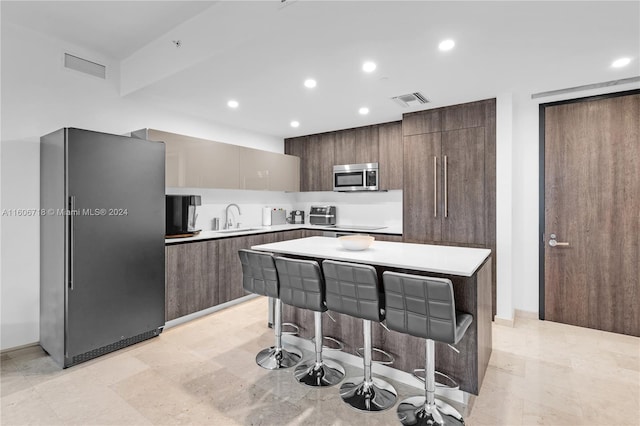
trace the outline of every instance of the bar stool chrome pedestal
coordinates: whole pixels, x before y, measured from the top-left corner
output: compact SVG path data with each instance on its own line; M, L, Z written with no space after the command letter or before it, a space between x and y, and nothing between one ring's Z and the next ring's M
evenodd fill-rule
M328 309L355 317L363 319L363 328L364 348L363 352L364 366L364 378L347 378L340 388L340 393L343 401L355 409L372 412L385 410L390 408L396 403L397 393L392 385L381 379L372 377L371 365L372 361L371 321L381 322L384 318L379 297L377 273L373 266L325 260L323 266L326 284L326 300Z
M300 308L314 311L315 341L315 360L303 363L296 367L294 374L298 382L309 386L320 387L332 386L338 383L344 378L345 372L344 368L336 362L323 359L323 346L322 313L327 311L325 300L325 282L322 276L319 265L316 261L292 259L276 256L275 261L280 283L280 298L283 303Z
M282 334L282 303L279 297L279 281L273 255L265 253L241 248L238 253L242 264L243 276L243 288L247 291L273 298L275 307L273 325L275 337L275 345L259 352L256 357L256 363L263 368L272 370L292 367L299 363L302 358L302 352L296 348L291 347L286 349L282 346L281 338Z
M386 324L389 329L426 339L425 386L425 396L414 396L401 401L397 409L397 415L403 425L464 425L463 416L452 406L435 398L435 341L451 344L456 344L461 340L474 318L469 314L456 311L451 280L390 272L383 272L383 280L386 303Z

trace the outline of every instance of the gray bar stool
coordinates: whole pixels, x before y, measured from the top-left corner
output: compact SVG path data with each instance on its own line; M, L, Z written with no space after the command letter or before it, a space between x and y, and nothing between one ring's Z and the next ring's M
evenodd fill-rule
M398 395L392 385L381 379L372 377L371 365L372 361L371 321L380 322L384 319L378 289L377 271L371 266L326 260L322 263L326 284L326 300L327 308L333 311L363 319L363 326L364 348L363 352L364 366L364 378L356 378L346 379L340 388L340 393L344 402L359 410L372 412L386 410L395 404Z
M383 280L386 303L386 324L389 329L426 339L425 386L425 396L414 396L401 401L397 409L398 419L405 425L463 425L464 421L461 414L453 407L435 397L435 341L451 344L455 344L459 342L472 322L472 315L456 311L452 284L450 280L391 272L383 272Z
M302 352L295 348L284 349L281 342L282 330L282 315L281 311L282 303L279 297L279 282L274 259L271 254L245 249L240 249L238 253L241 261L243 274L243 287L246 291L266 296L273 298L275 307L274 319L275 345L260 351L256 357L256 363L261 367L272 370L291 367L299 363L302 358Z
M315 339L315 361L306 362L297 366L294 372L297 381L306 385L322 387L335 385L344 378L345 372L342 366L330 360L323 360L323 350L322 313L327 311L325 300L325 283L318 264L316 261L292 259L276 256L275 261L280 283L280 298L283 303L300 308L314 311Z

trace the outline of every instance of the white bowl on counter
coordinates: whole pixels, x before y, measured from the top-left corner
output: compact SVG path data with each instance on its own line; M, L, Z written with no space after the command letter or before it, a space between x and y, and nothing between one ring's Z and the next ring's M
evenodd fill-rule
M365 250L370 247L375 239L373 236L365 235L357 235L347 235L339 237L338 239L344 249L354 251L360 251Z

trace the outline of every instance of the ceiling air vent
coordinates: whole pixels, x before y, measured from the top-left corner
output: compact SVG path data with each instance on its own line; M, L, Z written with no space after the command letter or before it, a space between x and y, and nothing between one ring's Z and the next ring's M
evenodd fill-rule
M429 102L425 96L418 92L407 94L394 97L391 98L392 100L404 108L425 104Z
M106 80L106 66L69 54L70 53L64 53L64 67L71 69L101 78Z

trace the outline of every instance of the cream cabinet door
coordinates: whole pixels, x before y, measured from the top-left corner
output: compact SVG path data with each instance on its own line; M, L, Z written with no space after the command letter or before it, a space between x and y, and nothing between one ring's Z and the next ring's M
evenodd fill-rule
M166 146L166 187L180 187L236 189L240 187L239 174L239 151L240 147L208 140L149 129L147 137L151 140L164 141Z
M243 147L240 147L240 167L239 180L241 189L283 191L299 191L300 185L300 159L294 156L281 154Z

